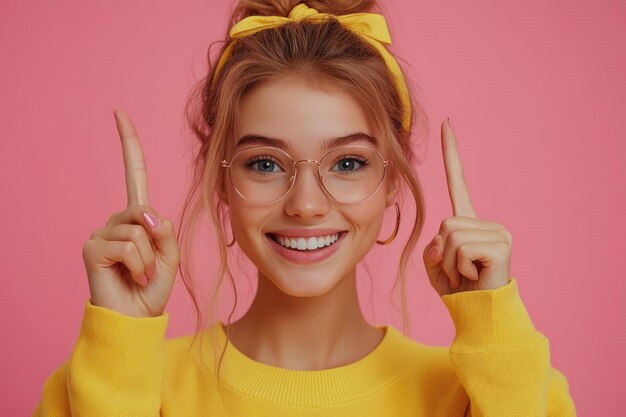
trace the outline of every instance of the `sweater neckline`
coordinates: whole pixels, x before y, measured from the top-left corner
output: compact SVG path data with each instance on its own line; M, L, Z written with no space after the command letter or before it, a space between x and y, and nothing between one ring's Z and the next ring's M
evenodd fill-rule
M401 344L408 344L408 339L392 326L375 326L384 332L383 338L375 348L365 356L352 363L333 368L318 370L295 370L273 366L256 361L243 354L231 342L227 344L219 371L220 380L234 390L249 396L270 402L289 405L310 406L319 406L348 401L370 395L401 375L406 368L406 363L402 363L405 356L400 354ZM216 332L221 348L226 342L226 334L223 322L217 322Z

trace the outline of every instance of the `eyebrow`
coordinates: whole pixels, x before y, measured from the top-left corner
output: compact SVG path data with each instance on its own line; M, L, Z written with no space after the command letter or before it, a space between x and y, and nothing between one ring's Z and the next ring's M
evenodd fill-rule
M327 139L322 142L322 147L324 152L335 147L347 145L357 142L366 142L374 147L379 143L374 137L362 132L358 132L349 135ZM286 141L282 139L265 137L265 136L253 134L249 134L241 137L236 144L237 148L248 145L265 146L269 146L278 148L284 151L288 151L288 145Z

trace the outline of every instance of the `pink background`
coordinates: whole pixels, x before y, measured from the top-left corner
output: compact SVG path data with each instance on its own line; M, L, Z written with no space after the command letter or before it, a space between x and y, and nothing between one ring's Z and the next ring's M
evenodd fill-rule
M401 56L431 120L431 134L421 146L425 161L418 169L425 186L428 221L416 254L410 289L411 337L426 343L448 345L455 334L446 310L429 284L421 263L421 250L438 229L440 221L451 214L439 144L439 122L450 115L456 130L469 187L479 216L505 224L513 236L512 275L518 279L521 294L537 328L550 339L552 364L566 374L579 415L619 415L626 380L624 279L625 145L624 125L626 9L623 1L486 1L470 2L389 0L384 3L394 41L393 50ZM192 83L202 75L207 44L223 35L231 1L156 2L152 1L66 2L3 2L0 6L0 168L2 236L2 279L0 327L0 415L31 415L47 376L70 355L89 293L81 254L82 243L115 211L124 210L126 201L121 153L111 109L122 108L132 116L140 133L149 170L151 204L164 216L177 219L187 179L189 137L182 120L182 105ZM360 280L364 310L371 322L400 325L400 315L387 300L400 245L374 249L368 261L375 279L363 274ZM171 318L169 336L191 332L192 313L179 281L168 307ZM250 295L253 289L244 279L241 290Z

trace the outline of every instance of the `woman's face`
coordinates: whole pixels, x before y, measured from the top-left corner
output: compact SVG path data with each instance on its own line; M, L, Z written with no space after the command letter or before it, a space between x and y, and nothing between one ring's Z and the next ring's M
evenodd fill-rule
M277 202L267 205L259 205L242 198L229 181L224 182L233 231L239 246L259 270L259 278L268 280L289 296L304 297L319 296L330 291L344 278L353 277L357 265L377 240L383 219L384 209L395 201L397 186L390 178L389 171L378 190L367 200L352 204L337 202L325 192L317 180L317 172L315 163L299 163L296 180L289 192ZM264 83L248 92L241 101L239 117L235 127L235 148L229 155L229 160L235 152L258 145L282 146L293 160L320 160L327 151L324 147L325 141L358 133L377 138L364 111L355 99L338 89L308 86L302 81L285 78ZM371 146L386 159L380 139L375 143L362 138L348 144ZM263 161L252 165L254 170L281 170L279 166ZM318 246L332 242L336 238L335 243L310 251L317 241ZM300 244L300 249L283 247Z

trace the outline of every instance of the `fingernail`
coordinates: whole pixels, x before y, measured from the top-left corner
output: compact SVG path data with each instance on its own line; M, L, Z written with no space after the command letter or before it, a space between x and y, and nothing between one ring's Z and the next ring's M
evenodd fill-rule
M454 131L451 121L450 117L448 117L447 120L448 126Z
M147 285L148 281L146 277L147 276L142 276L139 281L140 285L145 287Z
M142 212L145 220L153 230L158 228L161 224L161 222L157 217L152 215L148 213Z

